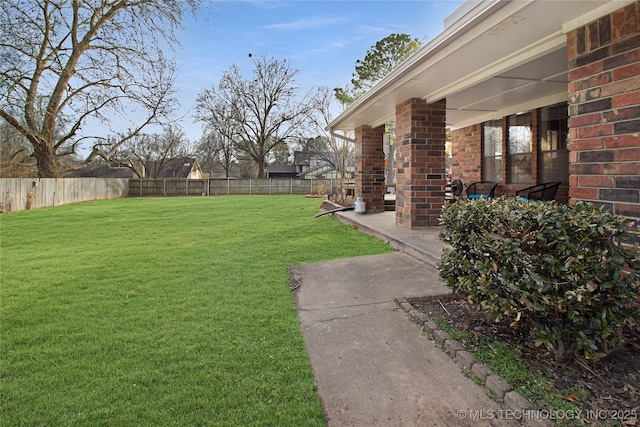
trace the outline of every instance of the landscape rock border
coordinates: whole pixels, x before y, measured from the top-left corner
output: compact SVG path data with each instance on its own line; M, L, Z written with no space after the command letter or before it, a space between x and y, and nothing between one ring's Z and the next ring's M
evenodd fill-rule
M518 413L535 410L532 406L531 402L519 393L513 390L511 386L501 379L484 364L477 361L472 354L459 342L450 338L449 334L429 319L426 314L414 308L409 299L404 296L394 298L395 303L407 314L411 321L415 323L448 354L455 363L468 373L482 386L496 396L499 401L508 408ZM527 419L522 421L528 426L553 426L552 421L546 420Z

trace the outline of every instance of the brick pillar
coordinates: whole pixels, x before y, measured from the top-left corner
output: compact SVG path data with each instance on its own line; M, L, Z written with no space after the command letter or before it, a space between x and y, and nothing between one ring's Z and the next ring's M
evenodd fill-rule
M637 225L640 221L640 15L640 2L636 2L567 33L570 151L570 202L581 200L589 201L628 218L636 224L632 242L640 242Z
M410 99L396 106L396 159L397 163L396 208L396 223L410 229L418 229L439 225L439 218L444 200L445 184L446 100L431 104L420 99Z
M384 126L376 128L372 128L368 126L361 126L355 130L355 197L362 197L365 202L367 212L384 212L384 198L385 188L383 139L384 133Z

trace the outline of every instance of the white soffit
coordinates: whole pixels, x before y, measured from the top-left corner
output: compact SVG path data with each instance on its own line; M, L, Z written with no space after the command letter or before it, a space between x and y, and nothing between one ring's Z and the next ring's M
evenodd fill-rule
M362 125L379 126L395 118L395 105L409 98L421 98L431 103L447 98L447 125L454 129L516 112L567 100L567 77L566 32L572 26L583 25L624 6L634 0L554 0L523 0L509 1L485 0L466 2L444 22L449 26L346 110L329 127L333 129L353 129Z

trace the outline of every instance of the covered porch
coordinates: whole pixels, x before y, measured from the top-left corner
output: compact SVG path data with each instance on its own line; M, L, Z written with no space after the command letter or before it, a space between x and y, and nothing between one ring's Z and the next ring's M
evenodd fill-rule
M386 189L384 148L385 124L396 123L396 199L395 224L411 230L437 226L446 188L445 144L449 130L453 140L451 175L467 184L492 176L498 184L498 194L514 195L517 190L544 182L547 171L562 163L563 184L558 194L566 201L587 200L635 221L640 220L640 137L640 2L627 0L567 1L466 1L445 20L443 31L348 108L329 125L331 131L354 132L356 141L355 197L363 197L369 213L383 212ZM510 126L517 130L528 113L526 125L532 141L524 150L510 143ZM554 125L540 126L551 115L550 111L566 113ZM492 148L487 145L487 129L502 132Z

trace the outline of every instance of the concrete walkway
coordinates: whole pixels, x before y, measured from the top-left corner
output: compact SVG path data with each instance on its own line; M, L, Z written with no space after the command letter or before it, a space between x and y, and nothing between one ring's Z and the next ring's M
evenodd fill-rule
M476 426L519 425L499 417L500 406L486 395L482 388L466 377L449 356L421 331L394 302L394 298L445 294L449 291L441 282L434 266L406 253L396 252L389 254L360 257L291 267L290 273L300 323L328 425L332 426ZM414 249L422 245L429 248L433 255L423 255L435 261L434 231L429 238L400 229L384 234L384 227L390 226L387 214L352 215L358 229L382 232L380 239Z

